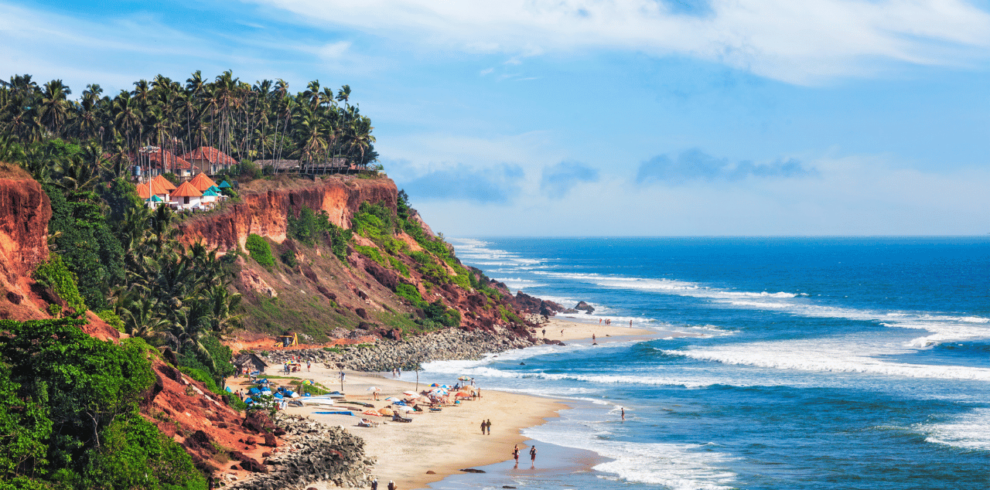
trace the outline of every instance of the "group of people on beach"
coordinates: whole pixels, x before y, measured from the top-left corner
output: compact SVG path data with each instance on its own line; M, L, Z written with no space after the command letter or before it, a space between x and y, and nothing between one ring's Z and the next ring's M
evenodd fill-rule
M397 368L393 368L392 373L393 378L397 378L401 377L401 369Z
M387 490L398 490L398 485L394 483L395 482L390 480L387 486ZM376 477L372 482L371 485L371 490L378 490L378 482Z
M515 467L518 468L519 459L520 451L518 444L516 444L512 452L512 455L515 461ZM535 445L531 447L529 453L531 457L531 466L535 466L535 460L537 452Z
M483 420L481 423L481 429L482 435L486 435L486 431L487 431L487 435L490 435L491 422L489 418L488 420Z

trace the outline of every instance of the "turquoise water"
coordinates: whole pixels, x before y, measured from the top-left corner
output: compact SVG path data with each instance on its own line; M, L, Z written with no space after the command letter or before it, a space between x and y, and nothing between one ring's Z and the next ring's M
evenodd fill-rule
M590 451L602 456L592 472L505 473L518 488L714 488L805 489L821 488L918 489L988 488L990 480L990 238L747 239L493 239L453 241L462 260L510 286L570 306L583 299L598 308L594 315L575 315L586 320L613 318L612 322L691 336L589 346L585 343L530 349L474 362L444 362L427 365L427 377L474 375L483 387L549 395L571 400L574 407L552 422L524 432L537 443ZM491 486L492 480L446 482L459 487ZM619 406L627 409L627 421L619 421Z

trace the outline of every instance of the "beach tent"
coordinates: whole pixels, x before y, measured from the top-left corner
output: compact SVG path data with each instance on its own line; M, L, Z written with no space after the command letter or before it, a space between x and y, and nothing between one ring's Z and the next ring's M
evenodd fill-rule
M261 393L261 392L258 388L254 387L253 387L248 390L250 395L257 395Z

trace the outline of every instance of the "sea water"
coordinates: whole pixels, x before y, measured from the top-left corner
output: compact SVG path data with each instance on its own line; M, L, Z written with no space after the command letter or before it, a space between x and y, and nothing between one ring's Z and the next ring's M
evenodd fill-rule
M544 346L492 356L480 361L440 362L425 365L427 377L450 380L459 375L473 375L482 387L563 398L573 407L544 425L523 431L536 445L596 452L592 471L528 472L529 461L522 470L496 468L497 478L454 477L434 485L438 488L502 487L534 488L809 489L929 489L990 488L990 237L969 238L792 238L492 239L452 240L462 261L517 290L572 306L583 299L597 308L593 314L566 315L587 321L609 318L614 326L628 325L663 332L659 338L640 341ZM537 464L553 465L541 451Z

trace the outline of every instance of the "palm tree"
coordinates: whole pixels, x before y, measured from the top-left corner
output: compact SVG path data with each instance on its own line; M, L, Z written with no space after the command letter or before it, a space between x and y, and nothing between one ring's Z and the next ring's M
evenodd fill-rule
M70 107L66 99L67 95L71 94L69 87L65 86L61 80L53 80L46 83L40 103L39 117L42 125L46 127L56 137L60 135L61 128L65 123L70 113Z

